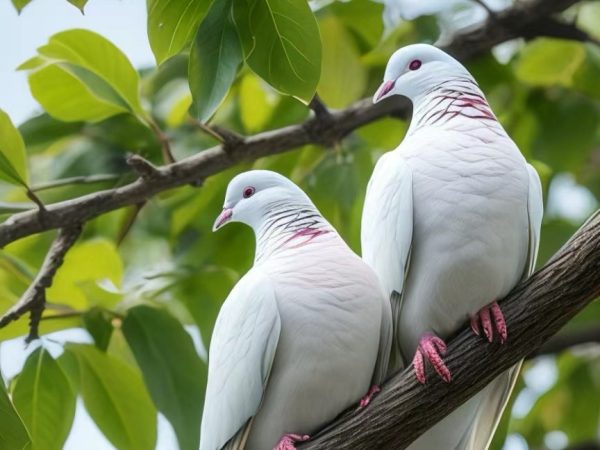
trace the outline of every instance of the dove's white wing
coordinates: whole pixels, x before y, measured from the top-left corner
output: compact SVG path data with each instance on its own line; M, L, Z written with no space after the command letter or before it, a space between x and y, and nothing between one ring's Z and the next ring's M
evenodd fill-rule
M392 323L397 325L401 307L401 300L405 278L409 265L413 226L413 208L412 175L411 169L398 152L394 151L384 155L379 159L368 186L362 218L361 234L362 256L364 260L377 274L386 296L391 301ZM401 334L395 332L390 360L390 371L398 370L401 366L400 345L397 340Z
M238 433L247 434L246 427L259 408L270 373L280 334L281 321L273 288L268 277L261 274L257 269L253 269L240 280L223 304L216 322L210 347L210 352L208 380L202 421L200 450L219 450L235 436L237 442ZM238 447L243 448L243 441Z
M458 449L476 450L487 449L490 444L518 377L522 363L518 363L506 372L502 374L483 390L481 397L484 401L479 405L475 420L472 424L472 429L477 431L467 433L468 442L463 442ZM522 279L529 277L534 272L539 247L543 209L543 197L541 184L538 174L532 166L527 163L527 168L529 176L528 208L529 234L528 256Z

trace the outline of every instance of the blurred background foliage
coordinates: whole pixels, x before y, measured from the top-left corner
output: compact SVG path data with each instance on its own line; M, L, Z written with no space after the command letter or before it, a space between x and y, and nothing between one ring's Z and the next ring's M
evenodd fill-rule
M206 121L246 135L299 123L310 115L306 103L316 90L328 108L342 108L376 91L388 58L397 47L416 42L433 42L462 25L481 20L485 11L472 1L452 1L441 11L406 11L401 20L403 2L378 3L368 0L310 2L294 1L284 17L286 38L276 41L273 55L277 70L270 72L263 47L273 40L274 30L247 22L249 7L260 11L271 3L255 0L232 2L148 0L148 35L158 66L135 69L119 49L101 36L85 30L68 30L54 36L20 67L28 71L31 91L46 112L17 127L23 142L11 130L10 120L0 118L0 133L27 157L8 155L0 185L0 212L3 221L14 211L31 208L24 185L47 204L126 184L136 179L124 160L128 153L138 153L158 165L166 158L159 137L166 135L177 160L218 144L203 128ZM254 239L249 229L235 224L213 235L210 228L222 205L226 184L235 173L252 168L271 169L286 175L302 187L355 251L359 253L359 224L365 188L377 158L400 143L408 125L396 118L384 118L359 129L330 149L310 146L238 166L206 180L200 189L188 185L161 194L139 207L127 207L90 221L48 290L48 305L40 328L44 334L74 328L84 330L88 344L67 342L60 333L48 335L28 349L29 355L21 372L0 390L0 449L23 448L31 438L35 449L60 449L70 433L78 396L105 437L118 449L150 450L156 447L157 411L169 421L181 450L197 449L206 371L206 351L218 309L237 279L252 265ZM600 196L600 47L579 42L542 38L530 42L512 41L466 63L485 92L497 116L543 179L546 209L538 264L543 264L597 207ZM492 448L556 450L600 438L600 346L592 345L529 360ZM0 312L11 308L32 281L55 234L50 232L24 238L9 245L0 253ZM570 8L564 15L600 40L600 1L587 1ZM600 305L595 301L568 326L565 332L600 326ZM0 340L20 339L28 332L26 317L0 330ZM283 8L288 2L272 0L273 8ZM30 1L12 0L19 10ZM281 56L291 55L293 60L281 64ZM82 9L86 1L70 1Z

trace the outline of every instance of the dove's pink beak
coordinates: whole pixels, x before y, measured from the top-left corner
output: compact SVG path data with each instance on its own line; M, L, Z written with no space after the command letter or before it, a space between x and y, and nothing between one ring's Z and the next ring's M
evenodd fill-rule
M231 218L233 214L233 209L231 208L224 208L215 221L214 225L213 226L213 231L217 230L225 224L230 221Z
M374 101L372 102L376 103L380 100L388 93L394 88L395 82L396 81L390 80L385 82L381 85L377 91L374 96Z

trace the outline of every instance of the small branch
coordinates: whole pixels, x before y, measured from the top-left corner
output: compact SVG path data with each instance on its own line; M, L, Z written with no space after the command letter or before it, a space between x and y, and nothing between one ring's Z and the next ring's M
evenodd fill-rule
M163 162L166 164L171 164L175 162L171 149L170 142L168 137L159 127L153 120L148 122L157 139L161 145L161 149L163 158Z
M0 318L0 328L4 327L10 322L18 319L28 311L30 314L30 330L26 342L28 343L38 338L39 323L46 304L46 289L51 286L54 276L61 265L67 252L77 240L80 234L82 229L80 225L75 225L67 228L60 229L48 252L37 276L16 304Z
M40 214L42 214L46 212L46 208L44 204L38 196L28 187L26 189L26 193L29 199L31 200L38 206Z
M194 126L212 137L223 145L226 151L231 148L239 145L244 142L244 137L241 135L229 129L215 125L210 126L196 119L191 118L190 123Z
M76 176L37 184L31 187L31 191L36 192L49 189L66 186L82 184L94 184L109 181L115 181L121 178L121 175L113 174L97 174L99 175Z
M136 154L132 154L127 157L127 163L142 179L147 181L155 179L159 177L160 173L159 169L150 162L141 156Z
M318 95L319 94L315 94L313 98L309 104L309 108L313 111L316 117L330 117L331 115L328 109Z
M128 234L140 213L146 202L141 202L135 205L134 205L132 210L128 213L123 224L120 229L118 235L116 239L116 245L120 246L123 241Z

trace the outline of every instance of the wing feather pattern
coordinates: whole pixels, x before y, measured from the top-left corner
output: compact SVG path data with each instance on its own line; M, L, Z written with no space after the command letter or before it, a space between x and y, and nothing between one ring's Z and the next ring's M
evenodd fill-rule
M390 152L380 157L369 183L362 217L361 238L363 258L377 274L387 297L391 301L392 323L397 324L401 308L403 287L409 264L413 226L412 170L397 152ZM389 366L389 374L402 368L402 358L398 338L400 334L395 332Z
M281 326L281 321L274 290L268 277L262 274L256 269L252 269L238 283L231 292L222 307L216 322L210 347L209 374L202 423L200 450L220 450L227 444L230 449L242 449L247 437L252 418L259 409L268 380L278 344Z

